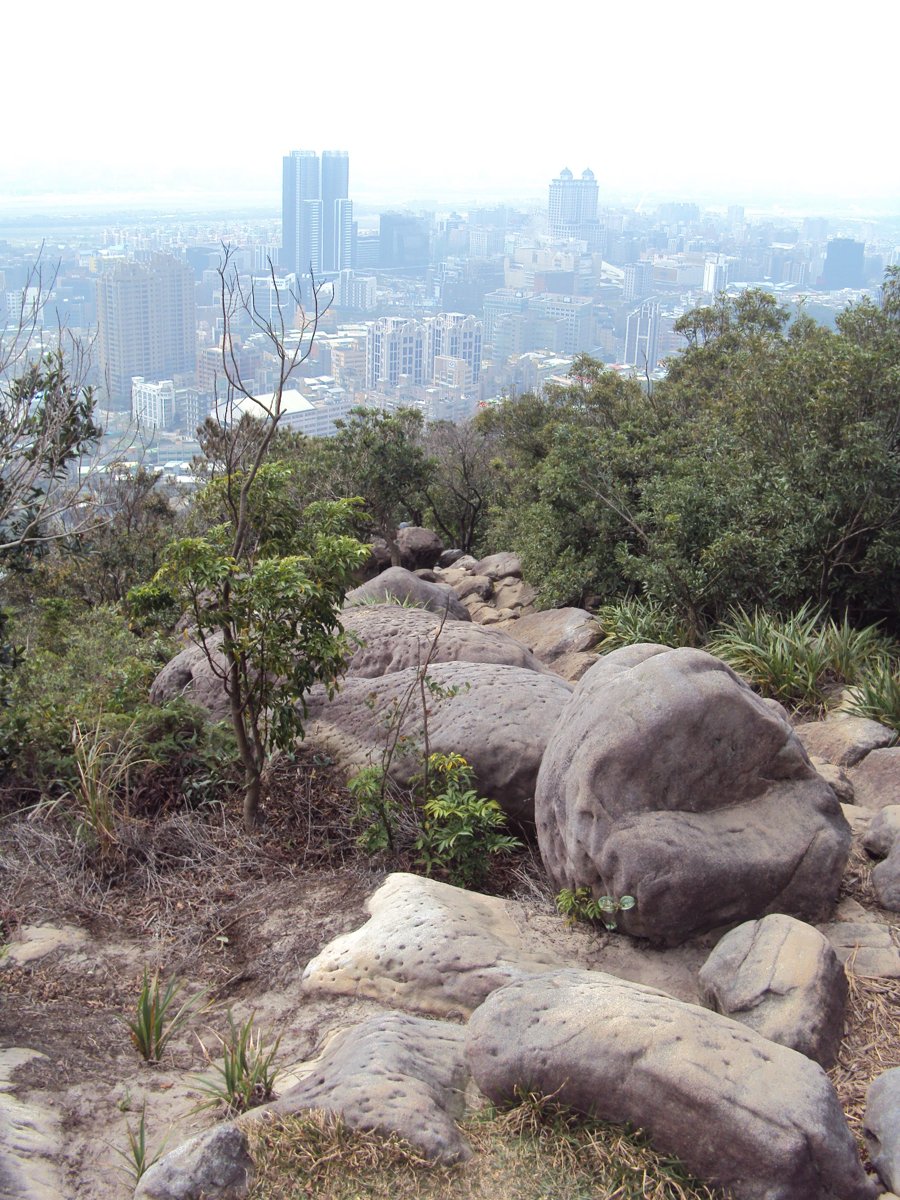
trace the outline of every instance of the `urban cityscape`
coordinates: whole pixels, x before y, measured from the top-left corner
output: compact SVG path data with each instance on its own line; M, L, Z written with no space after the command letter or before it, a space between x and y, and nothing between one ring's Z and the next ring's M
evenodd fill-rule
M628 209L605 201L603 183L588 165L563 166L547 184L543 205L494 204L460 210L404 211L354 207L350 154L345 150L299 149L283 156L281 220L276 213L95 216L21 231L8 222L0 239L0 297L4 325L35 320L35 353L53 348L62 330L92 346L89 375L114 433L132 420L162 465L187 480L197 427L212 412L220 416L228 385L223 373L224 339L246 387L258 399L271 394L278 381L278 357L247 306L225 317L220 266L226 246L240 291L263 321L282 322L288 342L316 312L315 336L282 401L282 424L309 436L330 436L356 405L390 411L406 405L419 409L427 422L464 420L499 400L565 381L576 355L591 355L615 371L653 381L683 345L674 325L684 311L747 287L764 287L790 308L830 325L843 306L877 290L886 267L900 262L900 219L774 216L736 204L711 210L689 200Z

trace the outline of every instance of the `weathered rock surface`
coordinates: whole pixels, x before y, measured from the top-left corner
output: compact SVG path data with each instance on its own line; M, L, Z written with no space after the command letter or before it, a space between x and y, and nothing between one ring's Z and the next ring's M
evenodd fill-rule
M601 656L595 652L584 651L567 653L554 660L550 668L570 683L576 683L598 662Z
M371 1018L330 1037L316 1061L303 1065L304 1078L264 1111L285 1115L313 1108L339 1114L351 1128L397 1134L430 1159L449 1164L467 1159L472 1153L454 1120L463 1117L469 1072L464 1055L464 1028L458 1025L395 1013Z
M182 697L207 710L212 720L222 720L228 718L230 711L229 702L222 685L222 680L213 670L202 646L191 642L158 673L150 689L150 702L158 705L175 698ZM214 659L224 672L225 660L219 651L213 648Z
M885 1184L895 1190L900 1189L900 1067L883 1073L874 1080L868 1089L864 1122L864 1131L872 1164Z
M472 574L484 575L493 580L500 580L506 577L512 577L521 578L522 572L521 560L515 554L507 552L501 552L484 557L470 566ZM457 566L461 565L458 561Z
M860 763L851 769L848 774L854 788L855 804L877 810L887 806L900 804L900 746L874 750L867 754Z
M831 786L842 805L850 805L854 803L854 791L853 786L844 770L839 767L820 758L811 757L811 760L817 771Z
M513 904L419 876L393 873L366 903L372 918L359 929L336 938L307 965L303 975L304 990L363 997L440 1016L470 1013L495 989L521 976L541 972L560 965L559 957L535 943Z
M22 966L39 960L58 951L72 951L84 947L88 940L88 934L82 929L69 925L28 925L16 930L14 939L6 944L4 953L0 959L0 969L6 965Z
M602 638L602 630L596 618L584 609L568 607L531 613L520 618L510 630L513 636L524 644L545 664L552 664L564 656L593 650Z
M780 910L805 920L821 920L833 908L850 845L850 832L831 787L815 772L780 708L761 701L724 663L701 651L634 645L604 657L584 675L551 736L541 764L536 795L536 820L541 854L555 888L586 886L596 895L635 896L637 905L618 919L625 931L661 944L676 944L695 933Z
M900 978L900 952L891 927L876 921L838 921L820 926L821 931L832 944L841 962L847 964L854 974L869 978Z
M446 613L448 617L457 620L470 621L470 615L450 587L442 583L429 583L401 567L391 567L379 575L347 593L344 608L369 603L385 602L392 600L410 603L437 613Z
M900 804L887 806L879 810L873 818L863 838L863 845L868 852L877 857L886 857L900 837Z
M570 695L570 686L556 676L506 664L437 663L428 670L429 681L449 693L440 699L428 694L428 731L430 752L462 754L473 768L480 793L496 800L510 817L519 822L531 822L536 777L546 742ZM330 753L348 773L380 762L389 733L384 721L416 685L417 668L409 668L376 679L348 679L330 702L322 689L313 689L308 702L307 741ZM415 694L402 724L402 733L409 739L390 764L390 775L402 786L421 770L422 710Z
M493 602L499 613L508 610L515 612L522 610L530 611L536 597L536 591L530 584L518 577L508 576L501 579L494 584Z
M700 971L700 980L704 998L716 1011L750 1027L766 1038L797 1051L829 1068L836 1059L842 1038L848 987L846 975L830 942L819 931L791 917L775 913L757 921L744 923L723 937Z
M431 530L416 526L405 526L397 530L396 540L401 556L400 565L411 571L424 568L432 568L436 566L444 549L443 543L439 536Z
M361 606L344 610L341 619L343 627L362 641L350 660L347 670L348 677L372 678L423 665L427 660L437 638L430 661L497 663L543 673L545 669L535 656L512 637L498 630L485 629L470 622L444 621L442 626L440 615L424 609L385 604Z
M255 1175L255 1168L248 1151L246 1134L232 1122L201 1133L165 1156L147 1170L137 1185L133 1200L244 1200Z
M566 970L513 983L493 993L473 1015L468 1026L467 1055L475 1083L494 1102L513 1102L518 1087L554 1097L558 1102L602 1119L646 1129L657 1148L678 1155L694 1173L710 1183L731 1188L737 1200L872 1200L878 1189L866 1177L834 1090L818 1064L718 1014L673 999L665 994L595 972Z
M852 767L872 751L890 745L895 736L892 730L873 720L839 714L825 720L801 724L796 727L796 734L811 756L816 756L841 767ZM856 803L865 803L858 798Z
M59 1167L63 1146L63 1137L57 1116L45 1107L30 1103L14 1095L13 1075L17 1068L35 1059L46 1059L45 1055L30 1049L10 1047L0 1050L0 1200L65 1200L67 1193Z
M880 907L892 912L900 912L900 843L895 842L893 847L887 857L873 868L871 878Z

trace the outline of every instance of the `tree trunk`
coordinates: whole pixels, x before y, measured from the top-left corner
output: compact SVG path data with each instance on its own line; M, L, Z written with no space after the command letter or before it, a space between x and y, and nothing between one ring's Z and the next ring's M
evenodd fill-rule
M244 830L249 834L253 833L260 825L260 806L262 787L262 779L258 772L248 770L245 775L243 807Z

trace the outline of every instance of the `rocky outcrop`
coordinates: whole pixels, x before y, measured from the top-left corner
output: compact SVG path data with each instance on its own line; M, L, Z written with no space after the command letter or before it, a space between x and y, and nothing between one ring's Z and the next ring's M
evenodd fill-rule
M845 972L828 940L817 930L793 918L779 914L743 924L724 936L699 972L704 1000L719 1012L751 1028L763 1036L799 1052L829 1068L836 1060L843 1034L848 985Z
M433 753L462 754L473 768L478 790L499 803L509 817L521 823L533 820L533 800L537 773L547 740L571 693L568 684L554 676L515 666L465 662L435 664L428 669L430 689L426 688L429 750ZM308 701L307 741L334 756L348 773L381 762L394 715L406 708L399 727L404 739L390 763L389 774L403 787L421 770L424 731L418 668L409 668L376 679L348 679L330 701L322 689L314 689Z
M850 846L850 832L832 789L818 776L780 709L761 700L722 662L699 650L632 646L604 657L582 678L547 744L536 791L536 820L541 853L555 889L587 887L596 895L634 896L637 905L618 919L622 929L660 944L676 944L695 933L780 910L805 920L822 920L834 905Z
M400 567L392 567L346 594L344 608L370 603L405 602L441 614L446 614L449 619L467 621L471 620L469 613L449 587L442 583L431 583Z
M244 1200L255 1175L255 1168L249 1154L246 1134L234 1124L228 1123L197 1135L181 1146L167 1154L147 1170L138 1183L133 1200Z
M360 641L347 666L347 677L373 678L433 662L463 662L503 664L541 673L546 671L535 656L512 637L498 630L487 629L469 622L442 620L441 616L428 610L391 604L362 606L343 610L342 627Z
M520 1090L552 1096L555 1101L603 1120L631 1124L647 1132L658 1149L675 1154L704 1181L731 1189L736 1200L872 1200L878 1190L866 1177L836 1095L824 1071L816 1063L716 1013L677 1001L663 993L596 972L565 970L513 983L493 993L470 1019L466 1052L474 1080L494 1103L512 1103Z
M796 727L797 736L810 754L842 767L852 767L872 751L889 746L896 739L893 731L873 720L841 714L837 714L825 720L801 724ZM857 798L857 803L865 803Z
M855 975L872 978L900 979L900 948L891 927L875 920L837 921L819 927L832 944L841 962L850 965Z
M464 1057L464 1029L458 1025L389 1012L335 1033L326 1043L317 1060L303 1065L301 1080L264 1111L286 1116L307 1110L319 1110L339 1114L350 1128L397 1134L429 1159L449 1165L470 1158L471 1150L455 1122L464 1114L466 1086L470 1075Z
M848 772L854 791L855 804L876 810L889 806L900 804L900 746L871 750L856 766Z
M336 938L308 963L303 975L304 990L363 997L439 1016L470 1014L493 990L525 975L539 973L562 964L550 948L536 944L513 904L419 876L395 872L366 902L371 919L359 929Z
M873 1165L886 1186L896 1191L900 1188L900 1068L894 1068L878 1076L870 1086L867 1093L864 1126L866 1140Z
M221 645L221 639L210 639L212 656L218 670L214 670L203 647L190 641L158 674L150 689L150 702L159 705L181 696L206 710L212 720L224 720L230 716L230 706L222 684L226 661L217 647Z

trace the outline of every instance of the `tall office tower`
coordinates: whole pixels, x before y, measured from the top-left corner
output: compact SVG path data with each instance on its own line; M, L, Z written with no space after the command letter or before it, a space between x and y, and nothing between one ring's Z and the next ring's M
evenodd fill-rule
M654 370L658 362L659 332L659 304L655 301L646 301L627 317L624 364L633 365L641 372Z
M650 294L653 288L653 262L643 260L638 262L626 264L624 268L624 286L623 299L626 304L638 302L642 300Z
M152 382L194 373L196 364L195 284L193 271L188 264L168 255L154 254L148 263L119 261L103 272L97 283L98 328L101 370L112 401L119 404L130 403L133 377L140 376Z
M549 184L549 235L554 240L574 240L588 241L595 236L597 227L598 187L592 170L586 169L577 181L567 167Z
M728 282L729 264L719 256L715 258L706 260L704 267L703 284L703 292L715 297L726 288Z
M864 282L864 258L865 244L849 238L834 238L827 243L826 254L822 282L827 289L860 288Z
M429 350L429 375L434 378L434 362L437 357L462 361L467 369L468 381L473 383L478 381L481 371L483 324L476 316L459 313L440 313L431 321L431 334Z
M402 379L417 385L426 384L429 353L430 329L416 320L399 317L386 317L377 320L370 325L367 348L366 388L373 389L398 386Z
M320 159L315 151L294 151L283 159L282 268L300 277L337 272L351 266L353 235L352 202L348 199L349 157L347 151L324 151Z

